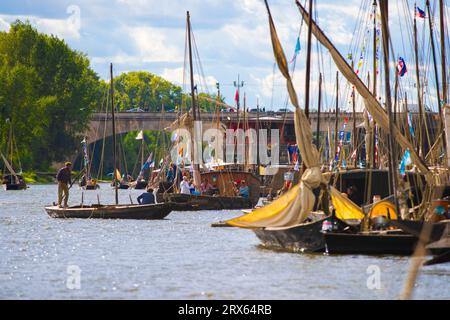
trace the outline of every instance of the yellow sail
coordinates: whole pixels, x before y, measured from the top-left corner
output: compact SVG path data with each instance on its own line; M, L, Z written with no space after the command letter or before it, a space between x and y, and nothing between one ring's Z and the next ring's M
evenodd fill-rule
M335 210L336 216L338 219L345 220L355 219L360 220L364 218L364 214L361 208L340 192L340 191L333 187L330 187L330 193L332 201L333 206Z
M258 223L264 222L278 215L282 212L285 211L298 195L300 185L298 184L293 186L290 190L277 199L271 203L263 207L256 209L250 213L227 221L224 221L231 226L247 228L252 227L257 227Z
M117 181L121 181L122 179L120 172L117 168L115 171L115 176Z

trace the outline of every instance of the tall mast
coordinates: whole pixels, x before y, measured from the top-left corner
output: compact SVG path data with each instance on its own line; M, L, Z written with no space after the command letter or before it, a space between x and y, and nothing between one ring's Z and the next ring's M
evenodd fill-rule
M110 82L111 100L112 122L112 126L113 144L112 149L113 147L113 157L114 169L113 173L114 181L113 179L115 190L115 200L116 206L118 203L118 188L116 175L117 169L116 145L116 136L115 117L115 113L114 94L113 73L113 66L111 62L110 67Z
M320 73L319 76L319 86L318 105L317 119L316 136L316 145L318 151L320 148L320 120L321 114L322 86L322 73Z
M389 149L390 181L390 190L393 191L394 199L396 199L397 195L397 171L396 158L394 144L394 126L392 116L392 105L391 96L390 81L389 58L389 41L388 10L388 0L380 0L380 4L382 23L384 62L385 93L385 99L386 107L388 115L389 123L389 136L388 141ZM395 201L397 208L397 212L399 212L398 207L397 201Z
M256 125L257 143L257 174L259 177L259 169L260 165L259 154L259 130L260 126L259 119L259 110L260 112L259 105L259 99L257 96L257 120Z
M426 3L428 14L429 28L430 32L430 36L432 51L433 62L435 78L436 88L437 94L438 108L440 123L438 131L439 134L444 127L443 116L443 115L441 103L441 95L439 81L438 70L436 56L434 38L433 30L432 15L431 13L429 0L427 0ZM446 141L445 137L442 137L443 146L445 153L446 151ZM444 40L445 41L445 37Z
M440 14L440 27L441 57L441 61L442 83L442 95L444 107L447 103L447 95L448 93L446 69L446 47L444 23L445 18L444 11L444 2L443 0L439 0Z
M196 109L197 111L196 102L195 92L194 85L193 70L192 53L191 34L191 30L190 15L188 10L187 12L187 16L188 36L189 58L190 70L191 92L194 124L197 119ZM192 145L192 150L191 154L193 155L192 160L192 164L194 180L194 186L199 187L201 182L199 180L200 176L199 175L199 167L198 163L195 163L195 155L196 149L195 147L196 143L194 135L192 135L193 144Z
M306 66L306 71L305 92L305 114L309 119L309 113L310 81L311 60L311 56L312 24L312 19L310 19L308 25L307 49ZM309 14L311 18L312 16L312 6L313 0L309 0Z
M376 16L377 8L377 4L376 0L374 0L373 3L373 84L372 93L375 98L377 98L377 45L376 41L377 37L376 26L377 21ZM373 129L372 142L371 140L372 146L372 166L375 170L377 164L376 149L376 140L377 128L375 120L373 120Z
M355 94L355 90L353 86L352 87L352 113L353 123L352 142L355 154L354 166L356 169L358 156L357 147L357 142L358 144L356 137L356 111ZM354 64L352 59L352 70L354 70Z
M416 3L414 6L414 18L413 22L414 44L415 58L416 74L417 92L419 117L418 134L418 150L419 155L423 155L422 143L423 141L423 132L422 128L424 116L423 117L422 102L421 92L420 77L419 63L418 50L417 29L416 16Z
M444 9L444 0L439 0L440 16L440 31L441 53L441 62L442 84L442 102L444 109L443 114L444 120L443 118L444 124L445 136L444 141L446 142L447 150L446 154L447 158L446 164L450 167L450 159L448 145L447 141L450 137L450 132L447 132L449 128L447 128L447 122L446 120L448 112L447 105L447 95L448 93L446 67L446 47L444 22L445 18Z
M337 70L336 75L336 95L335 114L335 128L334 147L334 156L336 156L338 148L338 124L339 104L339 83L338 81L339 73Z

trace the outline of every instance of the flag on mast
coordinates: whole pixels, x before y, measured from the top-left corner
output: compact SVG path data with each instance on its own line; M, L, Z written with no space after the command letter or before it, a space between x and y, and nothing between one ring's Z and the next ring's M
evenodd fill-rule
M397 69L398 69L398 74L401 78L402 77L407 73L407 69L406 64L403 58L401 57L399 57Z
M143 134L143 130L141 130L138 134L135 139L138 140L143 140L144 139Z
M416 6L416 17L422 18L425 19L426 17L425 11L421 10L420 8Z

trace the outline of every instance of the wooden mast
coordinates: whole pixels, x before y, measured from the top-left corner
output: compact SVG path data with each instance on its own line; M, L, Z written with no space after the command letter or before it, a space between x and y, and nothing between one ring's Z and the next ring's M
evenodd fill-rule
M305 114L308 119L309 117L309 109L310 87L310 83L311 61L311 55L312 33L312 19L309 19L308 27L307 46L306 68L305 94ZM309 0L309 14L311 18L312 16L312 8L313 0Z
M318 105L317 119L316 136L316 145L318 151L320 148L320 123L322 96L322 73L320 73L319 76L319 86Z
M444 11L444 2L443 0L439 0L440 14L440 31L441 53L441 61L442 83L442 95L444 107L447 103L447 96L448 92L446 69L446 47L444 23L445 18Z
M447 166L450 166L450 158L449 154L448 141L447 141L450 137L450 132L447 132L447 124L446 120L448 112L447 104L448 102L447 98L448 92L446 66L446 47L444 22L445 18L444 9L444 0L439 0L440 16L440 32L441 54L441 62L442 84L442 102L444 110L443 111L445 136L444 140L446 143L447 148L446 152L447 160L446 162Z
M116 143L116 137L115 116L114 91L113 76L113 66L111 62L110 67L110 82L111 100L112 122L112 126L113 144L112 149L113 147L113 158L114 168L113 175L114 179L113 179L115 191L115 200L116 206L118 203L118 186L116 174L117 170Z
M194 84L193 71L192 51L191 36L191 30L190 15L188 10L187 15L188 37L189 58L190 72L190 78L192 109L193 113L194 125L195 127L195 122L197 119L197 115L196 111L197 109L196 104L196 100ZM196 143L194 135L192 137L193 144L192 145L192 162L191 164L193 169L194 183L195 187L200 187L201 180L199 181L200 176L199 173L199 164L195 162L195 155L196 149L195 147Z
M374 0L373 3L373 82L372 93L375 98L377 98L377 49L376 51L377 46L376 39L377 39L376 26L377 19L376 18L377 4L376 0ZM376 150L376 139L377 129L375 120L373 120L373 124L372 147L372 168L376 168L377 163Z
M422 107L422 99L421 95L420 76L419 63L418 50L417 29L416 16L416 4L415 4L413 24L414 43L415 59L416 74L417 92L419 117L418 134L418 147L417 151L419 155L423 155L422 143L423 141L423 131L422 127L424 120L423 112Z
M436 90L437 94L438 108L440 123L438 133L439 134L441 133L444 127L443 115L441 103L440 98L441 100L441 95L439 81L438 70L436 56L434 39L433 30L432 15L431 13L429 0L427 0L426 3L428 14L429 28L430 32L430 36L432 51L433 62L435 78ZM446 140L444 136L443 135L442 139L444 151L446 154ZM445 46L445 42L442 43L444 43ZM445 41L445 37L444 40Z
M338 81L339 73L337 70L336 75L336 95L335 114L335 128L334 147L334 153L333 157L335 158L337 154L338 146L338 124L339 104L339 83Z
M380 6L382 25L383 40L384 62L385 98L385 102L388 115L389 123L389 136L388 140L389 150L389 160L390 182L389 180L390 187L390 191L392 191L395 199L396 199L397 195L397 172L396 157L394 145L394 125L392 117L392 107L391 94L390 81L389 58L389 41L388 10L388 0L380 0ZM399 210L397 201L395 200L395 203L397 208L397 212L401 212Z
M352 86L352 113L353 123L352 142L355 154L354 164L353 164L355 168L357 167L358 153L357 148L358 150L357 143L358 143L356 135L357 130L356 125L356 110L355 91L354 86ZM352 59L352 70L354 70L354 64Z

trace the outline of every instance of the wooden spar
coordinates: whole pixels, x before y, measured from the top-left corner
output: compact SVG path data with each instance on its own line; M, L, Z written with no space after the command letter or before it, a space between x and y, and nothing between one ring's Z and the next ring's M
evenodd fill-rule
M444 106L447 104L447 95L448 93L446 69L446 49L445 44L446 46L445 36L444 21L445 17L444 12L444 5L443 0L439 0L440 14L440 27L441 57L441 61L442 83L442 95Z
M192 52L191 35L191 31L190 16L189 11L187 11L188 41L189 55L190 75L191 97L193 114L194 124L197 119L197 110L195 93L194 84L193 71ZM192 142L193 142L191 150L192 160L191 165L192 165L194 180L194 186L199 187L201 183L199 180L200 175L199 172L199 165L195 162L196 158L195 154L196 150L195 145L196 143L195 138L193 133L192 136Z
M377 58L377 54L376 50L377 46L376 41L377 36L376 31L376 16L377 4L376 0L374 0L373 5L373 92L372 92L375 98L377 95L377 62L376 64Z
M337 70L336 75L336 95L335 114L335 128L334 147L334 158L337 153L338 147L338 124L339 104L339 83L338 81L339 73ZM310 21L312 20L311 18Z
M308 119L309 117L309 109L310 87L310 83L311 61L311 54L312 32L312 19L310 19L308 25L307 49L306 66L306 70L305 91L305 114ZM312 18L312 6L313 0L309 0L309 14Z
M430 38L432 50L432 54L434 70L436 87L438 106L438 108L440 123L438 131L438 135L443 130L444 126L444 122L442 109L441 102L441 95L439 81L438 71L435 48L433 29L432 17L429 0L427 0L426 3L428 14L429 28L430 34ZM444 151L446 155L446 140L444 136L442 139ZM445 46L445 41L444 44Z
M358 143L356 135L357 130L356 127L356 111L355 94L355 90L353 86L352 87L352 111L353 125L352 138L352 142L355 154L354 165L355 169L357 165L358 154L357 149L358 151L357 143ZM354 63L352 59L352 69L354 69Z
M376 37L377 39L376 24L377 20L376 19L377 4L376 0L374 0L373 3L373 84L372 93L375 98L377 97L377 52L377 48ZM377 164L376 149L376 139L377 129L375 120L373 120L373 124L372 147L372 168L375 169Z
M317 150L320 150L320 118L321 114L322 86L322 73L320 73L319 76L319 86L318 105L317 121L316 134L316 144Z
M385 100L389 121L389 134L388 141L389 149L390 181L390 190L392 190L395 201L397 212L400 212L397 200L397 171L396 158L394 144L394 126L392 116L392 109L391 92L390 85L389 62L389 41L388 10L388 0L380 0L381 17L382 21L383 40L384 62L385 93Z
M414 11L413 27L414 41L415 60L416 74L416 80L419 115L418 136L418 147L417 151L419 155L423 155L422 143L423 141L423 130L422 126L424 122L424 117L422 107L421 89L420 82L420 76L419 63L418 50L417 29L416 16ZM416 9L416 3L415 6Z
M259 176L260 161L259 154L259 125L260 127L259 120L259 99L257 96L257 120L256 125L257 143L257 176Z
M118 203L118 183L116 175L117 169L117 161L116 152L117 154L116 145L116 137L115 116L114 91L113 76L113 65L111 62L110 67L110 81L111 101L112 123L112 128L113 144L112 149L113 147L113 162L114 166L113 175L114 179L113 179L115 191L115 200L116 206Z
M445 136L444 140L446 144L447 148L446 153L447 158L446 165L450 167L450 160L449 151L447 140L449 138L450 132L447 132L450 128L446 128L447 121L445 119L448 113L447 102L448 102L447 98L448 92L446 66L446 47L445 34L444 21L445 17L444 10L444 0L439 0L440 16L440 32L441 54L441 59L442 93L442 101L444 108L443 114L444 118L444 124Z

